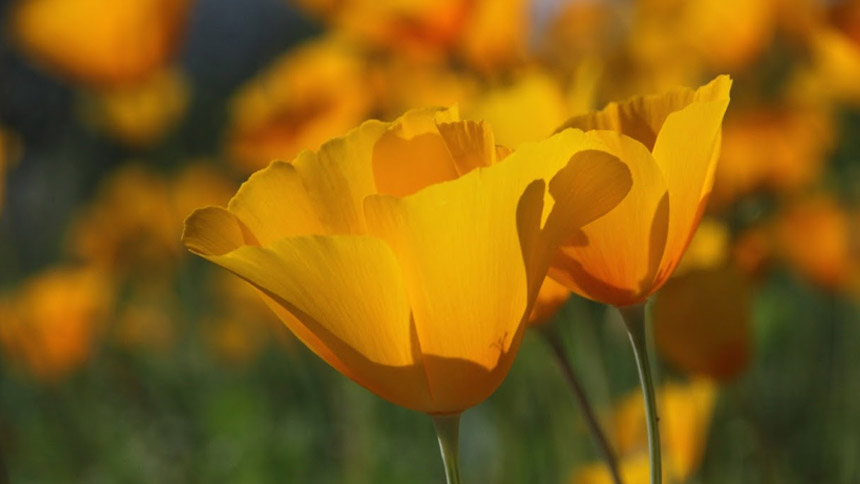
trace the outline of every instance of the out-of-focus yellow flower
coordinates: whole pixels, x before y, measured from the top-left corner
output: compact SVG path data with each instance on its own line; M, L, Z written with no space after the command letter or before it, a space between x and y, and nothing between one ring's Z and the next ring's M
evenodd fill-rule
M649 484L650 480L650 463L647 454L639 454L620 459L619 465L619 469L622 479L625 484ZM614 484L611 474L605 464L596 463L577 470L569 482L572 484ZM663 481L667 482L667 477L664 475Z
M803 101L860 103L860 44L835 29L827 27L821 27L810 35L809 44L811 58L809 65L797 71L793 79L789 91L790 96Z
M630 51L635 61L647 63L653 71L659 71L661 65L679 67L683 64L694 66L692 74L698 69L706 69L712 71L736 71L746 66L759 57L772 40L776 21L774 1L768 0L745 1L741 0L707 0L669 1L658 0L638 2L630 39Z
M571 293L566 287L549 277L546 276L534 304L529 320L529 325L539 325L550 321L566 302L569 298Z
M610 146L617 157L627 164L633 174L633 187L628 197L608 214L583 229L581 233L564 242L549 274L576 292L592 299L618 306L626 306L644 301L664 284L678 264L698 224L710 193L718 157L722 118L728 105L731 79L721 76L696 91L678 88L665 94L635 98L622 103L611 103L604 110L570 119L564 126L590 130Z
M126 84L140 81L167 64L173 54L182 35L192 0L19 0L11 16L15 36L22 49L42 64L72 80L99 86Z
M704 452L718 390L714 383L706 379L699 379L686 383L667 383L658 388L658 400L666 476L670 482L684 482L694 474L700 465ZM647 437L643 399L638 392L631 392L617 407L613 419L618 454L622 456L647 455Z
M545 73L538 71L531 71L520 76L511 84L490 89L485 95L465 103L464 114L466 118L486 120L493 126L497 141L506 146L516 147L525 142L543 139L550 135L570 114L566 106L565 94L555 79Z
M702 219L686 251L673 275L678 276L690 270L723 267L728 259L731 236L729 229L726 224L715 219L706 217Z
M773 0L694 0L681 3L684 10L683 16L677 19L683 35L696 54L702 58L710 69L716 71L736 71L756 60L771 43L775 26L775 6Z
M324 144L318 152L303 151L292 163L275 162L246 181L227 208L211 207L196 211L187 219L183 242L192 251L246 279L264 293L266 301L298 338L330 365L383 398L405 407L433 414L457 413L486 399L503 380L515 356L531 308L557 242L568 233L606 213L626 195L631 183L627 168L611 156L598 138L573 129L518 150L499 162L509 150L497 148L488 124L460 120L454 111L417 110L391 123L368 121L347 135Z
M723 145L722 154L715 178L713 201L718 206L733 202L738 198L755 190L791 191L807 186L817 179L825 163L827 153L833 142L833 123L829 114L820 109L768 109L743 112L727 117L723 133Z
M736 376L747 367L751 352L751 289L742 275L735 268L711 268L695 270L670 279L657 295L652 308L654 338L660 355L676 367L688 373L707 376L720 380L727 380Z
M825 196L821 196L792 203L784 210L776 222L777 249L784 259L803 275L818 284L832 289L844 288L854 277L858 268L857 254L852 252L851 229L849 217L843 208L833 199Z
M100 127L116 138L130 145L141 146L149 145L163 136L183 115L188 103L189 89L183 74L173 69L157 71L141 82L103 90L94 93L84 106L86 114L96 126Z
M0 344L3 348L4 357L24 367L36 377L48 381L56 380L79 368L87 362L92 353L95 341L102 329L113 302L112 286L101 272L87 268L57 267L38 274L25 281L17 291L0 299Z
M317 149L323 141L342 134L365 118L373 103L368 86L366 67L361 57L342 41L326 38L292 50L242 88L233 99L231 105L231 125L228 137L228 150L231 157L247 174L267 165L272 159L290 159L304 149Z

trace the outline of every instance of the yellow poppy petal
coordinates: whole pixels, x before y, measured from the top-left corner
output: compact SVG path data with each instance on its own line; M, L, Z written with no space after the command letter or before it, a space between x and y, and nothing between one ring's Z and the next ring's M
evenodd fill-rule
M672 113L680 110L695 101L716 101L722 99L723 92L726 96L732 80L727 76L720 76L708 84L696 90L683 87L659 94L635 97L622 102L610 102L603 110L573 117L562 125L559 129L574 128L585 130L610 130L622 133L635 139L652 150L666 118Z
M387 196L370 196L365 204L370 232L389 242L403 267L422 352L438 359L425 361L434 399L467 404L463 408L479 403L493 391L507 372L520 340L523 322L555 246L544 241L559 237L557 227L588 221L611 208L625 195L630 183L629 175L620 163L587 157L588 173L567 175L571 194L560 193L545 228L541 229L544 200L543 182L529 184L538 178L550 178L582 148L576 141L587 139L582 133L570 131L515 152L503 162L488 168L475 170L453 182L435 185L404 199ZM441 360L468 360L475 365L471 371L452 372L452 366ZM606 190L610 197L593 197L598 190Z
M436 109L412 110L393 123L373 147L372 158L377 192L401 197L414 193L427 186L444 181L456 179L458 174L454 161L444 139L436 128L435 115L440 111Z
M667 244L663 257L662 270L655 287L659 286L671 273L677 265L693 234L705 207L712 185L718 157L722 118L729 104L728 91L732 82L723 76L704 89L710 96L723 95L714 101L695 102L667 116L653 148L653 155L662 172L669 191L669 224ZM716 94L716 86L721 88Z
M438 410L433 402L415 336L401 271L391 249L381 240L360 236L303 236L282 239L267 247L243 246L223 255L201 255L247 280L267 296L281 318L313 351L335 368L378 395L398 405L424 412L433 412Z
M364 197L376 191L370 161L376 143L385 131L385 124L377 121L368 121L341 138L337 138L324 144L318 152L304 151L291 164L278 161L251 176L243 185L229 204L229 210L237 215L264 245L284 237L308 234L361 234L365 231L361 203Z
M604 149L613 154L627 166L632 177L632 187L625 199L607 214L584 227L581 233L574 233L561 247L549 272L552 277L578 293L599 301L620 306L635 303L644 298L658 270L663 253L668 222L668 196L663 176L654 160L642 144L631 138L612 131L595 131L590 134L600 141Z
M462 175L477 167L489 166L496 161L496 148L493 134L485 122L463 121L448 123L437 123L437 128L442 136L453 159L458 174Z

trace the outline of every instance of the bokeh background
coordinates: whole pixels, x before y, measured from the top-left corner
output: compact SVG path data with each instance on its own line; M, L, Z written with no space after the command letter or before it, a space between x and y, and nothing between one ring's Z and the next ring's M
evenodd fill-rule
M371 118L390 120L411 107L457 104L464 117L490 121L498 142L512 147L547 136L568 117L634 95L656 93L679 85L696 86L723 72L735 78L714 192L706 215L681 268L651 304L669 480L680 483L860 483L860 1L823 0L384 0L1 0L0 19L0 450L12 483L202 482L441 483L444 476L430 419L384 402L331 369L298 343L240 280L187 254L179 242L183 220L195 207L225 204L243 179L275 158L287 160ZM463 473L467 483L608 483L575 401L543 339L548 333L562 342L622 460L628 483L646 482L647 453L636 371L623 326L613 311L574 296L537 319L506 382L486 403L464 414L462 434Z

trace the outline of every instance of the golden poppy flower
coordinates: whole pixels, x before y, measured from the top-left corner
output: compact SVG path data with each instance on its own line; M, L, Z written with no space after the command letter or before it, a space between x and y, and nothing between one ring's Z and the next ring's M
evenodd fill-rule
M503 380L516 354L528 315L557 240L610 210L627 194L631 181L626 167L615 159L597 137L573 129L514 152L498 148L487 124L460 120L454 111L417 110L391 123L368 121L345 136L324 144L318 152L303 151L292 163L276 162L250 177L226 208L210 207L196 211L187 219L183 242L193 252L239 275L255 286L278 316L303 343L337 370L382 397L401 406L433 414L458 413L485 400Z
M629 167L633 177L633 186L627 198L610 212L564 242L555 260L549 274L576 292L592 299L617 306L626 306L644 301L664 284L678 264L700 220L710 193L719 154L722 119L728 105L731 80L725 75L696 90L678 88L665 94L634 98L622 103L611 103L602 111L573 118L562 126L590 130L612 148L612 152Z
M325 38L293 49L241 88L231 101L230 114L231 118L227 146L230 157L240 168L249 173L264 167L273 159L290 159L304 149L317 149L321 143L335 136L341 135L365 118L372 104L364 60L349 46L338 39Z
M141 80L154 71L166 65L173 54L183 30L191 4L191 0L124 0L119 2L111 0L20 0L11 15L15 35L22 49L41 63L75 81L101 86L133 83Z
M88 97L84 106L85 113L94 125L104 130L113 137L133 146L146 146L158 140L178 121L185 112L188 102L189 90L185 77L179 72L170 68L156 72L138 83L98 91Z
M653 333L657 349L661 356L678 368L689 373L706 376L720 380L727 380L736 376L748 366L752 349L751 319L752 315L751 291L748 283L735 268L710 268L694 270L669 280L656 296L652 308Z
M0 299L0 342L5 357L25 367L36 377L48 381L55 380L64 376L85 364L91 355L95 341L110 311L113 297L110 284L103 274L95 270L84 268L60 267L40 273L26 280L15 294Z

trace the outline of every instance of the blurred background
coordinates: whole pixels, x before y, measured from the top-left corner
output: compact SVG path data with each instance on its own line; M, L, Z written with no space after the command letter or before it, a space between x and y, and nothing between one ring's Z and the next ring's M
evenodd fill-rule
M701 84L724 72L736 79L724 127L722 155L708 212L682 265L651 305L669 483L860 483L860 2L829 0L304 0L0 0L0 448L11 482L439 483L444 479L431 419L386 403L334 371L297 342L241 280L186 253L179 243L183 219L196 207L225 204L245 177L274 159L288 159L371 118L391 120L410 107L458 104L463 117L490 121L499 143L511 146L544 138L569 117L630 96ZM463 416L463 470L466 483L609 483L579 411L539 330L528 332L512 372L493 398ZM620 457L628 483L647 482L645 430L634 362L618 315L592 302L560 294L534 324L558 334Z

